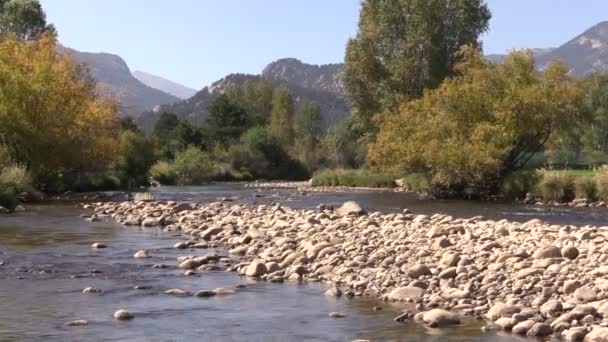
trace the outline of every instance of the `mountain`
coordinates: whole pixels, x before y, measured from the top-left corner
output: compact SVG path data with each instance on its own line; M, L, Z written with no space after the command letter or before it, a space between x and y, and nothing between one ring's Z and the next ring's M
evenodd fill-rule
M126 62L119 56L107 53L97 53L81 52L67 48L62 48L66 51L71 54L78 63L83 64L88 67L93 78L97 81L100 92L106 93L119 99L121 103L121 114L129 116L136 116L143 112L151 110L158 105L172 103L181 100L174 96L148 86L143 83L133 76Z
M175 103L161 106L153 111L145 113L138 119L138 124L146 130L151 130L162 112L170 112L197 125L202 124L207 116L207 107L212 100L230 87L244 84L246 81L265 80L269 81L276 86L287 86L291 91L297 108L307 100L316 102L320 107L323 114L323 124L325 128L340 122L348 116L350 112L346 97L342 80L343 74L343 64L314 65L305 63L293 58L276 60L265 67L260 75L240 74L231 74L219 80L204 88L189 99Z
M154 75L141 71L133 71L133 76L146 85L152 88L157 89L181 99L186 99L191 97L197 92L196 90L166 79L159 76Z
M569 66L571 75L579 77L587 75L596 72L608 70L608 21L604 21L592 27L580 35L569 41L560 47L540 56L537 60L537 67L542 70L553 60L560 60Z

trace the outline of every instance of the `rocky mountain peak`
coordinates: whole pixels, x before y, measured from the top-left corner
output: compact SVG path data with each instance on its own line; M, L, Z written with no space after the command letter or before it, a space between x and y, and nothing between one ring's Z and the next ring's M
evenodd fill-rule
M328 64L322 65L306 64L295 58L284 58L271 63L262 71L262 77L275 83L284 83L308 89L320 90L339 95L344 95L345 92L342 80L343 78L343 64Z

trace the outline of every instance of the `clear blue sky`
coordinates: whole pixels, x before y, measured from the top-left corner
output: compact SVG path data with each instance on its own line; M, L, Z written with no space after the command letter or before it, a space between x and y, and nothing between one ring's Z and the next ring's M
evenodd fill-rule
M295 57L309 63L321 64L342 61L346 40L355 34L360 0L90 0L41 0L49 21L55 24L58 29L60 41L65 45L82 51L115 53L124 58L132 69L146 71L198 89L231 72L259 73L266 64L279 58ZM488 0L493 14L490 32L484 36L485 53L501 53L513 48L558 46L593 25L608 18L608 0Z

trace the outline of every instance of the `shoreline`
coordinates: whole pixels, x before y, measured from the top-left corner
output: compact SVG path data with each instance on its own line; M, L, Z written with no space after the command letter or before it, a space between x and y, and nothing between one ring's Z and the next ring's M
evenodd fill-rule
M487 328L497 328L523 335L542 336L561 333L567 339L568 334L608 333L608 267L602 265L608 261L608 248L604 248L608 233L608 227L581 227L549 225L535 219L523 224L504 220L492 221L481 218L459 219L444 215L415 215L406 211L400 214L365 213L353 202L338 209L296 210L283 206L249 205L236 202L200 204L153 202L108 202L91 205L97 218L110 217L125 225L162 226L165 231L181 232L190 239L175 246L183 249L210 244L225 246L231 256L236 256L242 262L228 268L242 275L270 282L297 281L321 281L333 284L327 295L352 297L365 296L391 302L405 302L415 304L415 310L405 310L395 321L414 320L433 326L454 324L465 319L486 319L490 324ZM178 259L178 266L186 272L208 267L209 256L185 255Z

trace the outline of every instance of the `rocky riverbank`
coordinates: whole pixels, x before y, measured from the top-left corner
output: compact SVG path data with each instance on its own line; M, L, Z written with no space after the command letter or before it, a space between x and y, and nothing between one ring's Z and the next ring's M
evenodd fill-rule
M227 268L243 275L273 282L292 281L325 281L335 285L326 295L351 297L360 296L374 296L387 301L412 303L396 320L417 320L433 327L458 323L468 317L489 320L488 328L503 329L520 335L541 336L556 335L568 341L582 340L601 341L608 338L608 227L582 227L549 225L535 219L525 223L486 220L482 217L463 219L442 215L418 215L407 212L390 214L366 213L355 203L351 202L336 210L322 206L314 210L295 210L281 206L253 206L231 203L192 204L169 202L112 202L89 205L96 211L91 218L111 217L124 225L163 226L166 231L179 231L190 238L174 247L191 250L192 255L183 255L175 263L188 273L219 268L220 264L229 265L230 258L209 254L197 254L195 249L215 245L225 245L233 257L238 257L239 263ZM211 290L200 295L211 295Z

